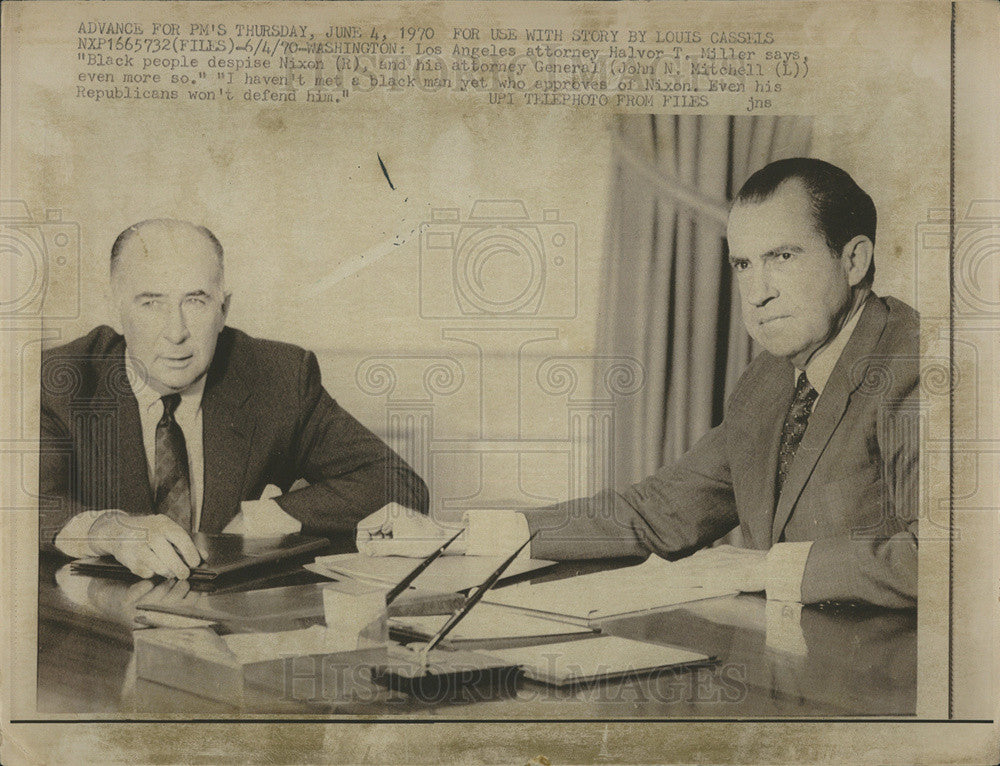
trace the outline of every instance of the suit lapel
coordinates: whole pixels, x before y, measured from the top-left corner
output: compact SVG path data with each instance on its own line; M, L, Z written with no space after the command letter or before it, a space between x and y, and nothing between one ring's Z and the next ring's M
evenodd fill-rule
M138 407L135 397L130 392L123 400L119 409L120 421L120 444L126 448L119 451L121 471L121 489L123 496L123 507L134 507L138 514L150 514L153 510L153 499ZM139 445L136 450L129 445Z
M772 545L780 540L796 502L837 426L843 417L853 393L864 381L869 361L868 356L884 330L887 314L885 307L875 296L870 296L856 327L833 370L809 420L807 428L790 466L776 509L771 538Z
M739 417L738 442L743 448L743 460L739 485L746 488L744 504L760 511L744 515L753 543L759 547L765 547L770 539L775 503L775 482L781 427L794 391L792 367L781 359L767 366L760 377L754 381L754 394Z
M231 356L231 337L225 329L220 338L208 376L202 402L204 466L204 486L200 527L201 531L219 531L239 509L247 463L256 420L248 416L245 408L251 392L240 366Z
M123 343L120 348L104 357L95 390L95 400L114 402L117 422L117 445L109 466L110 496L117 507L129 513L140 514L152 514L152 493L137 401L126 376Z

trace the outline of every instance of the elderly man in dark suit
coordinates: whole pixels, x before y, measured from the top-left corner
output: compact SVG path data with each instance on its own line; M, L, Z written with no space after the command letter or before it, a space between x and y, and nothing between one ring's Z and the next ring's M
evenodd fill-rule
M230 299L224 288L222 245L208 229L183 221L161 219L142 222L125 230L112 246L110 296L122 334L105 325L70 343L43 353L41 374L40 544L76 556L111 554L138 576L185 577L201 559L189 533L223 531L265 536L302 532L330 537L350 532L361 518L394 502L425 514L429 498L423 481L384 443L339 406L322 387L316 355L292 345L253 338L225 325ZM290 489L301 478L309 485Z
M556 559L655 554L674 559L697 551L691 566L727 572L734 587L790 601L854 600L895 607L914 606L917 594L919 321L915 310L897 300L872 294L876 213L872 199L841 169L816 159L795 158L772 163L750 177L737 196L728 223L729 257L741 297L743 318L749 334L765 349L747 368L729 399L722 422L706 434L686 455L630 488L523 513L478 511L467 514L466 551L479 553L500 539L509 546L535 532L531 556ZM429 519L405 513L377 513L358 526L358 547L374 554L406 553L411 541L442 534ZM700 551L739 526L745 547L722 546Z

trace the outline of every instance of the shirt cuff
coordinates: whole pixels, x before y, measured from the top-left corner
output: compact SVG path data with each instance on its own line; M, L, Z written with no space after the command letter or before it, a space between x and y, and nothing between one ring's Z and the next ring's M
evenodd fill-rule
M302 525L300 521L284 511L274 499L262 499L254 501L242 501L241 506L241 514L243 518L243 535L251 538L272 537L288 534L294 534L301 531Z
M469 510L464 515L463 520L466 531L466 556L500 556L509 553L529 540L530 534L527 519L523 513L503 510ZM530 556L530 546L522 552L522 556Z
M802 656L807 655L807 647L801 624L802 604L782 602L771 599L766 603L766 647L789 655Z
M79 513L72 517L63 527L56 536L54 543L56 548L66 555L75 558L91 557L98 555L90 543L89 532L94 523L106 511L102 510L93 510Z
M801 588L807 560L812 544L811 540L806 542L777 543L771 547L766 558L766 595L770 601L801 602Z

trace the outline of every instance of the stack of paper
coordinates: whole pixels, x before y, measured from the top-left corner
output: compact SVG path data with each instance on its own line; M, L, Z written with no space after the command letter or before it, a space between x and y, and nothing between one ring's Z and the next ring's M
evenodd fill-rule
M652 556L644 564L537 584L519 584L489 592L483 599L487 602L545 615L556 615L587 625L591 621L637 613L702 599L732 594L738 591L721 572L709 575L685 562L671 562Z

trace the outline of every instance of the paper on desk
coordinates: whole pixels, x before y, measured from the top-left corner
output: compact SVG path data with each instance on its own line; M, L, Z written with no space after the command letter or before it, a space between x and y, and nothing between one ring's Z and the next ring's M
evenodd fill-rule
M348 578L393 585L401 581L419 562L411 558L370 556L358 553L317 557L313 563L305 565L306 569L334 579ZM468 589L483 582L507 557L494 557L446 556L438 559L414 581L413 587L448 592ZM500 581L521 574L553 565L552 561L532 559L517 559L508 567Z
M488 602L546 614L555 614L585 622L651 610L707 598L737 593L738 589L730 585L723 573L717 571L709 574L682 561L670 562L652 555L644 564L537 584L518 584L490 592L483 599Z
M536 617L516 612L508 608L481 602L461 621L449 635L447 641L470 641L525 638L591 633L590 628L552 618ZM428 637L436 634L450 615L428 615L390 618L390 626L398 626Z
M491 654L521 666L529 678L551 684L562 685L649 671L660 668L702 663L709 660L708 656L676 647L659 645L611 636L605 636L592 639L514 649L491 650Z
M290 656L299 656L353 651L358 648L358 636L329 630L324 626L316 625L305 629L268 633L246 633L225 635L220 638L241 664L268 661Z

